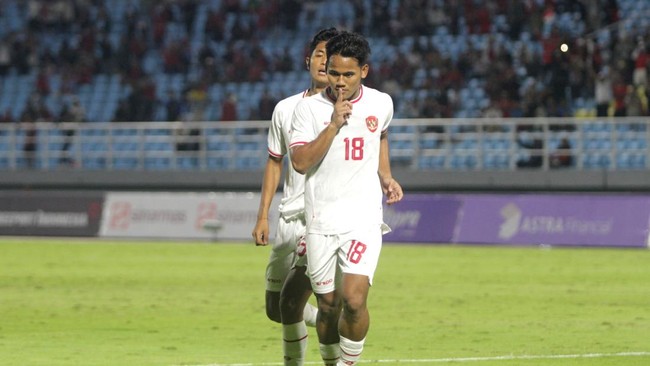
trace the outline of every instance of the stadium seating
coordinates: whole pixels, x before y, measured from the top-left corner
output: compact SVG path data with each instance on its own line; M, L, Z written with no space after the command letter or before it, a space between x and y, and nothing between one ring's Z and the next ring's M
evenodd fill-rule
M126 126L122 128L80 129L69 151L84 157L77 164L81 169L261 169L265 148L265 136L245 133L244 129L234 129L224 136L221 129L202 126L203 157L179 156L171 128L153 130ZM527 155L513 129L500 133L471 133L455 123L444 124L448 129L445 133L421 131L422 124L405 124L391 128L392 157L396 163L420 169L514 169L519 156ZM292 70L279 72L265 71L262 81L233 81L212 83L208 89L204 118L209 121L221 120L221 103L229 92L238 97L238 120L251 120L265 88L278 97L295 93L297 85L307 86L310 78L301 67L304 48L295 46L296 35L310 34L328 24L332 16L350 26L357 15L353 6L335 6L324 2L315 4L315 13L302 12L297 19L297 29L291 31L278 24L262 35L260 45L269 61L287 48L296 67ZM407 34L396 40L368 31L375 61L393 60L398 53L409 54L415 44L425 48L430 43L436 45L442 56L456 62L469 47L484 51L490 41L508 51L516 64L520 63L518 53L524 45L537 58L543 53L542 41L525 28L515 37L507 36L510 26L505 14L494 14L489 34L471 33L465 17L458 18L458 29L454 32L448 24L437 25L429 34ZM568 137L577 156L574 167L589 169L647 169L649 138L647 120L637 122L623 123L597 120L582 124L579 130L563 134L551 133L544 136L547 152L556 148L561 137ZM168 121L165 105L169 90L180 96L201 74L197 53L206 42L219 58L229 52L227 43L209 40L205 32L205 24L210 12L223 6L222 0L198 1L190 29L182 23L182 8L172 6L174 17L167 24L165 43L186 39L192 54L187 73L166 73L163 61L163 49L149 45L143 55L141 67L155 85L156 102L150 119L154 122ZM87 122L103 124L115 120L120 102L135 92L127 77L114 72L95 72L90 81L76 86L72 92L61 92L67 83L65 75L53 72L48 78L52 93L42 96L44 104L55 117L73 97L78 98L85 110ZM0 113L8 111L13 120L19 120L36 92L36 81L39 69L35 66L28 74L21 74L13 67L6 76L0 76ZM490 103L484 75L468 75L459 87L452 117L461 119L479 117ZM104 4L112 23L107 35L116 53L128 29L124 14L133 8L141 19L148 19L149 12L144 1L106 0ZM427 77L438 71L421 66L414 69L412 85L403 85L400 93L393 96L396 108L395 118L410 117L408 105L419 103L430 95L424 88ZM57 127L46 127L38 136L37 168L48 169L61 167L60 157L65 138ZM0 131L0 169L23 168L27 163L23 156L24 131L7 128ZM0 38L29 29L28 9L20 0L3 1L0 16ZM649 29L650 3L643 0L618 0L621 23L627 30ZM544 24L543 37L556 28L574 39L587 33L587 25L580 12L560 12ZM80 42L80 35L73 31L60 31L54 28L47 32L38 32L37 53L58 52L65 42ZM237 21L252 21L256 16L246 10L238 14L227 12L224 24L225 37L232 36ZM570 111L593 110L595 103L592 96L578 96L570 100ZM612 27L604 27L594 32L595 41L604 46L615 41ZM400 1L392 1L389 12L395 17ZM368 10L373 4L365 0L362 5Z

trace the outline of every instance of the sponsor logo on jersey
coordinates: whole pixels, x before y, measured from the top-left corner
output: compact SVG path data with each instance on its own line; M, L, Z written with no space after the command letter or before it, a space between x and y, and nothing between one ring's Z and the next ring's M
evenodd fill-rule
M318 286L324 286L332 283L333 281L333 279L328 279L324 281L319 281L315 284Z
M370 116L366 118L366 124L369 131L374 133L377 130L378 126L378 121L377 117L373 116Z

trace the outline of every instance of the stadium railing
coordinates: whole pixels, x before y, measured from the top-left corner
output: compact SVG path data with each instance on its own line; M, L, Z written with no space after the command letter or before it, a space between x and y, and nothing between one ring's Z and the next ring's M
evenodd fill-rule
M395 119L388 128L393 165L415 170L501 171L566 169L571 170L646 170L650 168L650 117L627 117L621 118L422 119ZM0 170L95 170L108 171L117 170L158 171L162 170L227 171L240 171L262 170L267 157L266 140L269 121L240 121L232 122L213 121L209 122L143 122L95 123L0 123Z

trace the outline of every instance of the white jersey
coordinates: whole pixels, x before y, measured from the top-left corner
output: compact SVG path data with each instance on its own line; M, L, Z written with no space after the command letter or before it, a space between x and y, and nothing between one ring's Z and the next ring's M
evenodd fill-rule
M308 91L304 91L284 99L277 103L274 109L268 136L267 140L268 146L268 153L272 156L282 159L285 155L290 154L289 143L290 132L293 112L297 104L306 96ZM279 208L280 216L287 220L304 213L304 176L296 172L289 162L285 178L283 190L283 195Z
M307 232L313 234L341 234L366 225L383 224L382 199L383 195L378 174L380 154L380 134L388 128L393 116L393 103L391 97L387 94L368 87L362 86L358 97L351 101L353 105L352 113L345 126L340 129L324 159L306 173L305 190L305 213L307 224ZM315 139L330 122L335 100L329 89L299 102L295 109L292 125L291 147L306 144Z

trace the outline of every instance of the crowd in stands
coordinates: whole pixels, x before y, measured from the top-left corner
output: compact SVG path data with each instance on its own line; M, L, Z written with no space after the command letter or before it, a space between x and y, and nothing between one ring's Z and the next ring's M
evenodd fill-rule
M109 118L113 121L177 120L181 119L206 120L215 115L207 112L218 104L218 120L268 119L277 100L287 97L264 90L242 115L237 94L227 93L215 97L209 91L214 85L232 83L272 83L274 73L304 73L304 44L281 43L286 47L272 50L267 43L280 39L302 39L321 27L334 26L359 32L369 37L374 52L367 84L390 93L396 102L396 117L419 118L474 117L524 117L585 115L648 116L650 5L634 0L355 0L351 1L245 0L200 1L196 0L138 1L110 0L6 0L0 6L0 79L10 75L31 75L30 96L22 107L9 106L0 112L0 121L63 121L99 119L69 115L75 99L98 75L119 75L121 95ZM171 77L181 75L179 89L162 90L156 79L161 74ZM646 22L635 22L633 27L620 26L624 18L635 15ZM478 91L477 105L466 107L466 94ZM309 85L295 85L292 93ZM61 108L51 108L54 97ZM621 3L626 2L626 14L622 14Z

